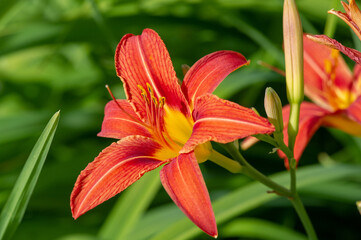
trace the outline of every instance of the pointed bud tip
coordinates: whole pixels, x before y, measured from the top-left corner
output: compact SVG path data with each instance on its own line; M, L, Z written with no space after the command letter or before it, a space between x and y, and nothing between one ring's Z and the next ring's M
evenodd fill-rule
M265 92L264 105L265 109L268 119L275 127L276 131L282 132L283 128L282 104L282 103L277 93L270 87L268 87Z
M287 97L290 103L300 103L303 99L304 92L303 91L304 87L303 80L303 33L302 26L295 0L284 0L283 23L283 35L285 58L286 88L287 86Z

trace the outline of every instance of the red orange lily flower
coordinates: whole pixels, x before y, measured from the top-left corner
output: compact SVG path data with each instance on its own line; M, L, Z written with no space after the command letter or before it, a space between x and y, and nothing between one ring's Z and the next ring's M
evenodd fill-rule
M116 50L115 65L117 73L124 84L127 100L110 101L105 108L105 116L99 136L121 139L106 148L82 171L77 180L71 196L71 207L74 219L122 191L137 180L145 173L165 164L160 173L161 182L169 195L176 204L198 227L211 236L217 236L217 228L208 192L198 164L206 160L213 152L210 141L225 143L254 134L270 133L275 129L266 119L258 116L251 110L210 94L229 73L248 63L244 56L232 51L221 51L210 54L202 58L189 69L181 86L179 84L165 45L155 31L146 28L139 37L128 33L121 40Z
M361 12L356 3L355 0L349 0L349 4L345 3L346 2L340 1L344 8L345 12L337 11L332 9L328 12L337 16L350 26L351 28L359 38L361 41ZM359 64L361 64L361 52L351 48L346 47L334 39L328 37L324 35L309 35L308 37L314 41L318 42L338 50L342 52L354 61Z
M315 103L305 102L301 103L300 118L300 125L299 132L296 139L294 152L296 160L298 160L307 144L313 135L320 126L334 127L353 135L361 136L361 65L356 64L353 73L351 72L338 51L327 46L315 42L304 36L304 77L305 95ZM287 143L287 126L289 115L289 106L283 107L283 120L286 125L284 129L285 142Z

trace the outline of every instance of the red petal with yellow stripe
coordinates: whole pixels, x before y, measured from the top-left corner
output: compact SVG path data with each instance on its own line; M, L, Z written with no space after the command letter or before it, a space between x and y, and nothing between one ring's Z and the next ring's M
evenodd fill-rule
M196 158L193 152L186 154L181 154L168 164L164 166L160 173L161 182L169 195L176 204L186 215L191 221L195 223L198 227L211 236L216 237L218 236L216 223L208 191L207 189L202 175Z
M331 48L315 42L304 36L304 72L305 94L317 104L322 107L331 111L339 108L340 102L336 101L343 98L336 95L338 88L340 93L348 93L352 86L352 74L344 60L338 53L339 52Z
M308 143L314 134L321 125L323 120L327 115L331 114L330 112L314 104L307 102L303 102L301 105L300 113L299 126L299 130L296 139L294 149L294 158L298 161ZM283 108L284 134L284 141L287 146L288 144L288 131L287 133L289 115L290 107L288 105ZM280 157L285 158L287 157L283 153L279 151ZM289 160L285 159L285 164L288 168L288 161Z
M210 94L206 94L196 99L193 115L195 122L192 134L190 138L184 146L181 152L188 152L193 150L198 145L209 141L213 141L222 143L226 143L255 134L266 134L274 131L274 127L264 118L259 116L252 110L241 106L235 103L221 99L214 95Z
M189 70L185 76L184 80L182 84L182 90L187 99L189 103L192 107L197 97L207 93L212 93L216 88L224 79L228 75L235 70L245 65L249 65L249 61L241 54L236 52L230 51L219 51L207 55L202 58L195 63Z
M122 79L128 99L142 119L146 118L147 113L145 101L142 95L142 89L146 90L145 94L147 95L149 101L152 101L153 95L158 102L163 96L165 99L165 104L173 109L180 111L185 115L190 115L189 108L185 98L182 92L168 52L163 42L157 33L150 29L145 29L141 35L136 35L128 34L123 37L117 47L115 57L115 65L118 76Z
M127 136L134 135L139 135L148 137L152 137L149 131L144 125L144 124L137 115L127 100L117 100L117 103L113 101L108 102L105 108L105 114L103 122L101 131L97 136L112 138L120 139Z
M155 156L157 152L161 150L161 146L149 138L138 136L130 136L123 139L116 143L112 144L101 152L79 175L71 195L71 208L73 216L75 219L89 210L93 208L117 194L139 179L143 174L156 168L165 163L164 161L159 161Z

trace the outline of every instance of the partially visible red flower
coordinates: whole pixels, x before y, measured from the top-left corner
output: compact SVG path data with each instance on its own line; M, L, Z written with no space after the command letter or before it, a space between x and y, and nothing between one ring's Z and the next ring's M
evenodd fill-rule
M315 103L305 102L301 104L299 132L296 139L294 154L296 159L298 160L307 144L313 135L320 126L333 127L353 135L361 136L361 66L357 64L352 73L337 50L315 42L304 36L304 72L305 94ZM289 113L289 106L283 107L283 117L285 125L284 131L285 141L287 144L287 128Z
M361 12L356 3L355 0L349 0L349 4L345 3L346 2L340 1L344 8L345 13L333 9L328 12L337 16L350 26L351 28L359 38L361 41ZM359 64L361 64L361 52L351 48L346 47L334 39L328 37L324 35L308 35L309 38L318 43L329 46L342 52L354 61Z
M139 37L128 33L121 40L116 50L115 65L117 73L124 84L127 100L110 101L105 108L105 115L100 136L121 139L103 150L79 175L71 195L71 207L74 219L122 191L136 181L145 173L165 164L160 173L161 182L169 195L177 205L198 227L211 236L217 236L217 229L209 195L198 164L205 161L213 151L210 141L225 143L254 134L271 133L275 128L265 119L260 117L251 110L217 97L211 93L229 73L248 63L242 54L230 51L221 51L210 54L202 58L189 69L180 87L166 47L156 32L147 28Z

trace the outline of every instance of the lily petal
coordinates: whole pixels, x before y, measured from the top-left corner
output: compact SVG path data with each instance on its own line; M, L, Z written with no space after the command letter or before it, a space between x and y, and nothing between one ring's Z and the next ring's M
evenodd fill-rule
M348 115L350 119L359 123L358 125L359 125L357 129L361 128L361 96L357 98L356 101L351 104L348 109L345 110L347 115ZM358 133L355 131L356 129L353 129L350 134L359 135L361 134L361 131L358 132Z
M202 175L199 166L193 152L186 154L181 154L176 158L174 159L161 170L160 175L161 181L166 191L175 203L186 215L189 219L210 236L217 237L217 228L214 214L212 208L210 198Z
M221 99L214 95L210 94L206 94L197 98L195 104L195 108L193 113L193 117L195 121L192 134L190 138L184 146L181 152L190 152L198 145L210 141L214 141L222 143L226 143L255 134L266 134L274 131L274 127L264 118L259 116L252 110L241 106L235 103Z
M355 102L351 104L347 110L346 110L348 115L355 121L359 122L361 125L361 95Z
M330 110L334 110L330 103L331 100L328 94L330 92L335 91L335 89L328 89L331 84L344 91L349 91L352 84L352 74L342 57L333 53L331 48L315 42L313 41L317 36L304 35L304 70L305 94L321 107ZM332 65L335 65L335 69L331 70L326 68L331 68ZM312 40L308 39L312 37ZM334 77L334 79L330 78Z
M176 110L180 111L185 115L190 115L187 102L182 92L168 52L163 42L157 33L150 29L145 29L141 35L135 36L129 33L123 37L117 47L115 57L115 65L117 73L123 82L127 98L143 120L146 116L146 105L142 96L140 87L146 90L148 99L152 100L152 94L159 100L164 96L166 105ZM148 89L148 83L152 89Z
M354 74L353 79L352 92L356 97L361 95L361 65L359 64L355 64L353 71Z
M321 35L307 35L308 38L316 42L329 47L336 49L340 51L346 55L351 59L356 62L356 63L361 64L361 52L358 51L354 49L343 46L342 44L335 40L328 37L329 36Z
M115 101L108 102L105 108L105 114L103 122L101 131L97 136L112 138L120 139L127 136L135 135L139 135L147 137L151 137L151 135L147 128L142 123L140 119L134 111L128 101L124 100L117 100L117 105Z
M331 113L324 109L314 104L307 102L303 102L301 105L300 114L298 135L297 135L294 148L294 155L296 160L298 161L302 154L307 144L310 140L314 134L321 125L324 118ZM290 107L287 104L283 109L284 133L284 141L288 146L288 135L287 131ZM280 157L285 158L285 164L288 168L288 161L283 153L279 151Z
M241 67L250 63L242 54L236 52L230 51L219 51L207 55L202 58L195 63L189 70L185 76L184 80L182 84L182 90L187 99L189 104L193 106L194 102L197 97L202 95L206 93L212 93L216 88L224 79L228 75L232 72Z
M356 0L350 0L349 6L348 4L342 1L341 2L346 12L347 13L342 13L341 11L329 10L331 11L327 12L335 15L342 19L345 23L347 23L356 34L359 38L361 41L361 33L360 29L361 25L361 15L360 10L357 5L355 1Z
M89 210L93 208L117 194L139 179L143 174L156 168L165 163L165 161L159 161L154 156L161 147L158 143L154 142L152 139L140 136L129 136L111 145L103 150L81 173L78 177L71 195L71 208L73 216L75 219Z

